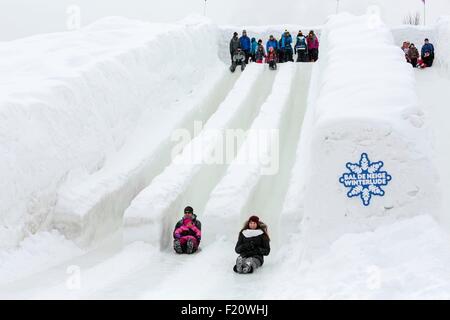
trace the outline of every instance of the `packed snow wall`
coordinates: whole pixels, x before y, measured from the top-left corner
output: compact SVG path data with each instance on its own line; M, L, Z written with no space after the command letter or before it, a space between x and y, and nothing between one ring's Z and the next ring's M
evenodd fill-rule
M303 183L301 187L304 207L303 228L304 245L310 254L327 246L342 234L366 231L401 218L422 214L432 214L438 204L438 197L435 185L437 177L431 159L427 120L420 108L415 91L415 80L411 66L405 63L403 53L394 41L391 31L378 19L369 15L358 17L342 14L330 18L322 31L321 55L313 73L308 108L299 149L304 151L299 155L304 164L301 169L296 171Z
M446 74L447 77L450 78L450 46L448 45L450 42L450 16L446 16L440 18L437 23L435 32L436 42L434 43L436 52L435 57L437 63Z
M435 34L436 28L433 26L422 26L404 25L399 26L391 28L394 38L394 43L399 47L401 47L404 41L409 41L410 43L414 43L417 48L418 48L419 52L424 43L424 38L429 38L430 42L434 43L436 39Z
M163 115L169 118L186 111L178 102L189 96L196 85L207 82L214 83L220 70L224 69L218 57L217 41L204 41L216 38L217 28L202 19L188 19L178 24L152 24L114 17L103 19L78 31L41 35L0 44L0 81L2 88L0 95L0 231L0 246L14 245L29 234L56 226L70 237L78 236L85 222L80 218L108 196L115 197L111 190L121 185L116 180L124 178L120 171L108 170L110 180L94 178L107 175L106 168L118 167L127 161L110 161L128 145L136 145L133 155L136 166L128 170L139 168L144 160L137 150L146 150L162 133L156 130ZM117 200L126 203L127 195L136 193L148 183L144 178L128 187L134 190L125 190L123 197ZM108 201L113 206L106 211L112 214L121 207L117 202ZM102 216L97 227L106 225L108 221ZM140 127L143 134L135 134Z

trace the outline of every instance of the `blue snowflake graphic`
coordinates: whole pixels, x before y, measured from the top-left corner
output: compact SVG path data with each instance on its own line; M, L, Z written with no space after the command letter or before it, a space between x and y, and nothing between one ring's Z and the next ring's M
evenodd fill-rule
M350 198L360 196L364 206L369 206L373 195L384 196L385 192L382 188L382 186L386 186L393 178L385 171L380 171L384 164L382 161L374 162L370 161L367 154L363 153L361 156L359 163L354 163L348 162L346 165L350 172L345 173L339 178L339 182L343 184L346 187L350 189L346 195Z

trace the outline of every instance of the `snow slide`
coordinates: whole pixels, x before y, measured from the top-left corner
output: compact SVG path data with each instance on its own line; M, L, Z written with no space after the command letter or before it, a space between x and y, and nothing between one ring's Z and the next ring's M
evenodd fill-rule
M38 262L26 255L31 243L23 243L23 250L1 255L0 261L12 261L0 271L10 279L0 284L0 297L35 298L109 298L186 299L186 291L177 289L188 275L200 275L198 284L190 289L189 299L352 298L354 294L365 298L448 297L450 280L442 266L450 265L448 237L430 215L435 213L436 173L446 178L446 127L438 120L447 116L439 101L447 98L448 92L430 84L437 79L445 85L438 70L421 70L416 83L410 66L404 63L402 54L386 26L369 24L370 17L355 17L344 14L331 18L323 29L320 62L315 64L282 64L275 73L263 65L250 65L245 71L230 75L216 54L201 73L223 68L214 74L214 81L206 81L201 75L190 85L172 73L170 79L189 89L162 104L142 112L132 131L124 138L122 147L115 151L95 173L78 180L76 174L70 174L58 188L55 219L60 229L82 244L88 244L116 230L115 238L102 247L82 253L68 240L45 254L41 252ZM254 213L269 223L272 251L261 271L247 277L232 272L235 241L243 220ZM385 168L393 177L384 197L373 197L371 207L363 206L360 198L348 199L339 178L346 170L346 162L357 162L362 153L367 153L373 161L384 161ZM203 224L203 238L200 251L194 255L175 255L171 247L173 225L186 205L192 205ZM248 133L233 146L233 152L229 158L219 157L225 132L237 130ZM436 132L441 157L436 172L430 159L429 128L430 122L440 126ZM75 290L67 287L69 265L81 269L81 286ZM16 263L36 262L37 271L23 270L22 277L12 271ZM188 32L202 32L212 26L194 24L187 27ZM42 260L57 254L62 262L52 267ZM367 54L386 65L386 70L367 63ZM41 242L50 244L60 239L50 234ZM273 144L271 132L277 132L279 145ZM436 95L435 99L426 99L430 90ZM436 114L431 121L422 112ZM279 158L269 157L275 149ZM60 253L65 246L69 250L66 255ZM379 281L371 282L374 273ZM188 136L189 140L172 139ZM104 230L96 228L104 222Z

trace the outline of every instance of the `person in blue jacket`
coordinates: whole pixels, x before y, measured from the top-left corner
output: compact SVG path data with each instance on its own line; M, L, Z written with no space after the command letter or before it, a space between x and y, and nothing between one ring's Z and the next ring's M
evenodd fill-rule
M269 39L266 44L266 51L267 53L270 49L270 47L273 47L276 52L278 49L278 42L274 37L273 35L270 35Z
M421 56L423 63L424 63L429 67L431 67L433 63L434 59L434 46L430 43L428 38L424 39L425 43L422 48L421 51Z
M242 35L240 38L240 45L242 50L245 54L246 57L245 62L247 65L250 56L251 46L251 41L247 34L246 30L243 30Z
M281 41L281 50L283 53L283 62L292 61L293 63L293 54L292 41L292 37L288 31L286 29L285 32L282 36Z
M250 51L252 62L255 62L256 56L256 52L258 47L258 43L257 43L255 38L253 37L252 36L251 43L251 53Z
M277 54L277 58L279 55L279 47L278 42L274 37L273 35L270 35L269 39L266 44L266 52L270 52L270 48L274 48L274 49Z

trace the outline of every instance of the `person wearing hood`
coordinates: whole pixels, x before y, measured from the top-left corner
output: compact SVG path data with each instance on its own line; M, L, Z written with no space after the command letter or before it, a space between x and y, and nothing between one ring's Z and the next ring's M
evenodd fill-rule
M270 254L270 239L267 232L267 226L256 216L251 216L246 222L239 234L237 243L235 247L235 252L239 254L234 267L233 270L237 273L245 274L254 272L258 268L262 266L264 262L264 257Z
M182 219L178 221L174 229L173 233L174 241L173 245L176 253L180 254L184 253L191 254L197 251L200 244L201 236L201 222L197 220L197 216L193 212L193 207L187 206L184 211L184 215Z

